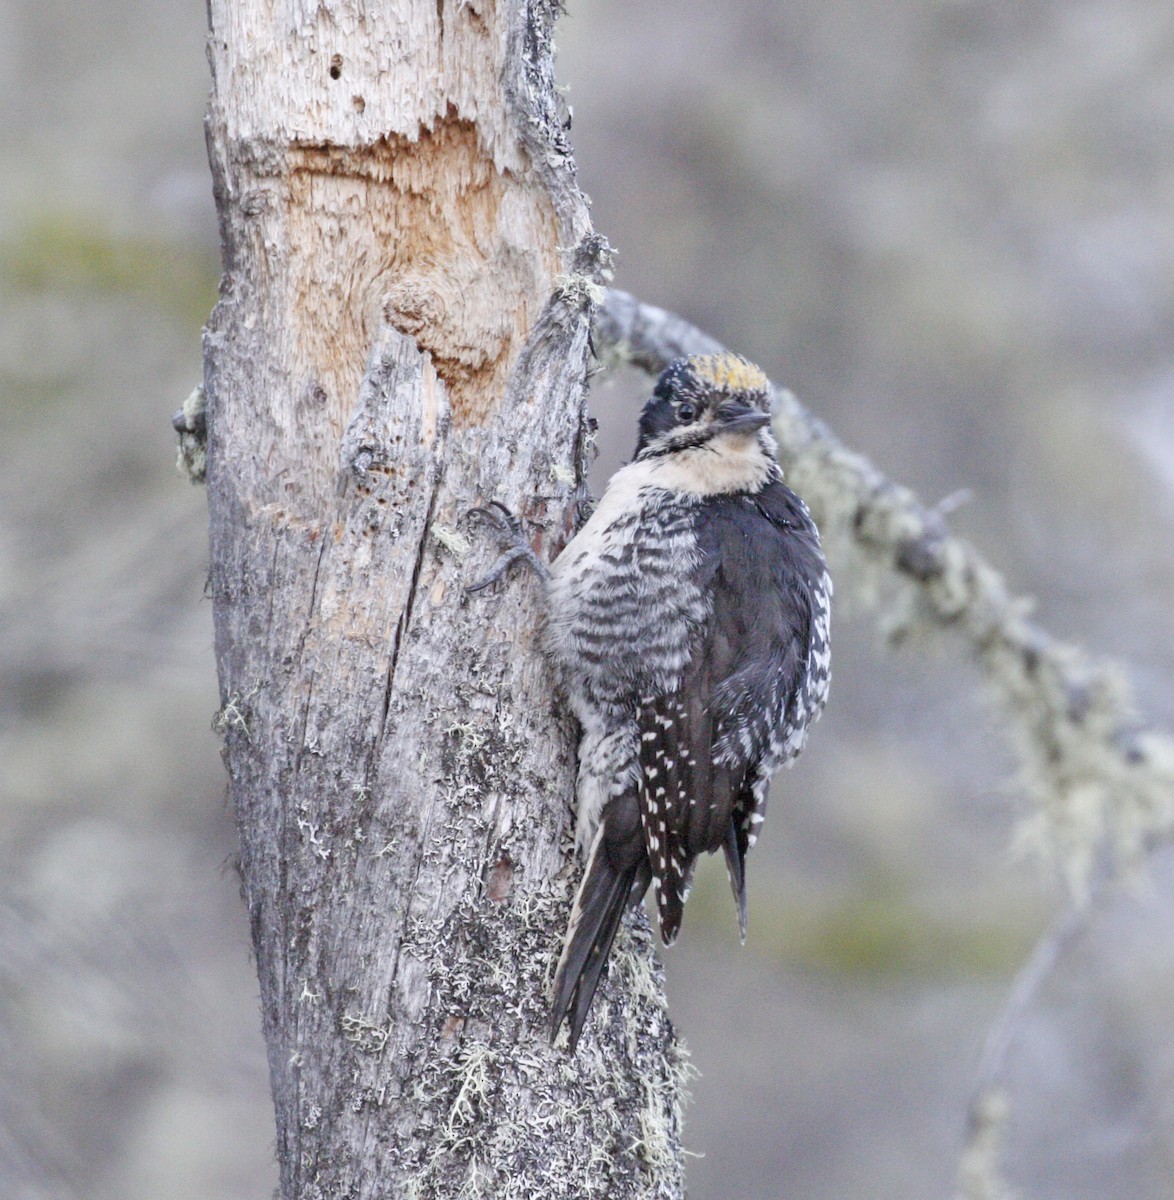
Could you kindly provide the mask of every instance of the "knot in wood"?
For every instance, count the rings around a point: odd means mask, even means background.
[[[408,335],[416,337],[428,328],[434,328],[445,323],[452,305],[450,301],[434,283],[416,275],[406,275],[395,281],[385,295],[383,302],[383,315],[388,324]]]

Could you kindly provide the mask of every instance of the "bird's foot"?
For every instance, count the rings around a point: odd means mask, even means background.
[[[466,592],[475,593],[485,590],[502,578],[515,562],[523,561],[544,580],[549,579],[549,571],[532,547],[525,535],[522,521],[503,504],[492,500],[487,506],[472,508],[467,515],[480,517],[494,527],[504,548],[503,552],[487,574],[475,583],[466,586]]]

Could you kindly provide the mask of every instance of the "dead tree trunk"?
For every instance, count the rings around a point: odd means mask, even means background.
[[[467,508],[496,497],[530,518],[548,557],[567,538],[582,491],[585,451],[583,400],[590,313],[605,264],[575,180],[551,73],[554,5],[545,0],[209,1],[213,91],[207,132],[224,248],[224,282],[205,340],[213,597],[225,751],[241,838],[241,871],[254,942],[276,1113],[283,1197],[680,1197],[679,1063],[645,926],[627,934],[579,1055],[547,1048],[548,982],[569,902],[566,828],[573,776],[573,731],[560,713],[536,645],[539,591],[520,578],[487,599],[467,600],[462,587],[492,560],[496,547],[461,530]]]

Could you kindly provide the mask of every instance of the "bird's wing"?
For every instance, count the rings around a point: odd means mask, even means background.
[[[643,697],[637,719],[640,731],[640,814],[657,897],[662,936],[670,942],[678,931],[693,863],[700,852],[724,849],[743,933],[746,913],[745,856],[764,818],[769,772],[788,756],[788,747],[810,717],[803,696],[812,656],[817,586],[824,572],[813,526],[798,500],[779,482],[753,498],[736,495],[713,506],[699,550],[698,579],[708,599],[708,617],[695,638],[677,687],[662,695]]]

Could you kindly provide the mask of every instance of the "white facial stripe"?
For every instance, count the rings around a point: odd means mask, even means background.
[[[774,466],[774,457],[767,452],[759,435],[728,434],[715,437],[701,446],[643,461],[649,469],[649,482],[669,490],[703,496],[742,491],[757,491],[766,483]]]

